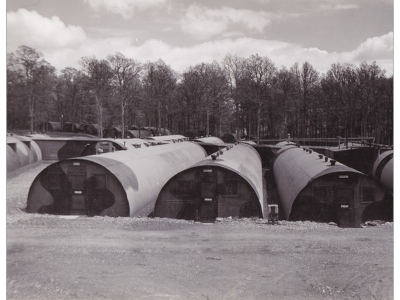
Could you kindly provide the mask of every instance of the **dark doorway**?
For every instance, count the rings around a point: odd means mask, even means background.
[[[70,212],[71,215],[87,215],[87,206],[85,186],[86,178],[86,169],[83,165],[78,167],[69,167],[68,177],[70,184],[70,192],[69,194],[71,198],[70,205],[71,203]]]
[[[334,189],[334,196],[336,207],[337,223],[339,227],[353,227],[353,210],[354,188],[351,186],[336,185]]]

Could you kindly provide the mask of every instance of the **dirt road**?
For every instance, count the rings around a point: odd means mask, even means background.
[[[236,220],[226,219],[212,225],[176,220],[143,218],[73,217],[28,214],[23,211],[31,182],[40,171],[50,163],[46,162],[27,167],[8,176],[7,183],[7,299],[393,299],[393,223],[375,227],[352,229],[308,222],[282,222],[278,225],[268,225],[262,220],[250,219]]]

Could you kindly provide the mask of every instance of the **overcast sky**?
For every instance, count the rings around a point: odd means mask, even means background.
[[[221,62],[228,53],[246,57],[256,54],[270,58],[278,68],[308,61],[321,73],[325,73],[332,63],[351,63],[358,66],[362,61],[375,62],[389,74],[393,75],[393,0],[200,0],[196,1],[184,0],[7,0],[7,52],[15,51],[19,45],[27,45],[43,53],[46,60],[59,70],[69,66],[80,68],[78,62],[83,56],[94,56],[99,59],[120,52],[143,63],[162,59],[178,72],[202,62]]]

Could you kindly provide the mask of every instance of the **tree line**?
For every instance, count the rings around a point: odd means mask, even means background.
[[[7,54],[7,129],[26,129],[37,131],[41,123],[51,121],[98,124],[100,129],[112,125],[120,125],[123,130],[132,125],[168,128],[171,132],[188,136],[221,136],[225,133],[236,133],[242,137],[254,139],[273,139],[284,138],[290,133],[292,137],[307,138],[352,137],[375,137],[376,143],[393,144],[393,76],[387,77],[385,73],[375,62],[369,64],[365,62],[358,65],[335,63],[326,73],[321,74],[308,62],[301,64],[295,63],[290,69],[283,66],[279,69],[268,57],[262,57],[256,54],[246,58],[235,55],[226,55],[222,62],[202,63],[190,67],[181,73],[176,72],[162,60],[143,63],[118,53],[99,60],[94,56],[81,58],[79,62],[80,69],[68,67],[58,72],[37,49],[21,45],[16,51]]]

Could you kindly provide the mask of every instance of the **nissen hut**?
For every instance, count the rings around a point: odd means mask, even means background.
[[[28,213],[38,213],[68,215],[77,215],[122,217],[133,216],[148,206],[154,204],[162,187],[171,177],[205,158],[206,154],[202,147],[194,143],[188,142],[181,142],[162,146],[141,148],[130,151],[120,151],[63,160],[55,163],[46,168],[36,177],[31,186],[28,194],[27,209]]]
[[[394,155],[394,151],[392,150],[388,150],[379,155],[374,164],[372,171],[372,176],[384,186],[389,192],[393,194],[393,189],[394,161],[393,157]]]
[[[7,173],[36,162],[42,160],[42,153],[38,145],[31,139],[26,137],[15,135],[9,134],[6,139],[7,145],[7,154],[6,152],[7,160]]]
[[[235,217],[239,218],[248,217],[263,217],[263,199],[262,176],[262,168],[260,156],[250,145],[240,145],[229,146],[206,158],[187,169],[180,172],[169,180],[162,189],[155,204],[154,217],[160,217],[192,220],[204,222],[213,222],[218,217]]]
[[[280,200],[281,209],[286,220],[298,221],[335,222],[341,227],[359,227],[361,223],[370,220],[389,220],[393,217],[390,208],[390,200],[386,198],[385,190],[379,183],[366,175],[308,149],[289,145],[284,147],[277,152],[273,162],[273,173],[276,183]]]

